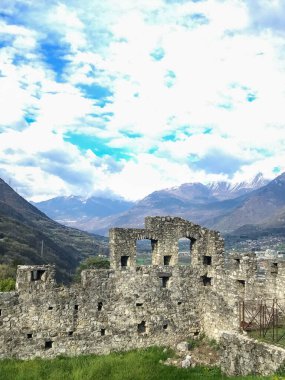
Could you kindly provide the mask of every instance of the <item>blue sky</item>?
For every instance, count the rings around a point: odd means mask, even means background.
[[[124,197],[133,200],[140,199],[153,191],[190,182],[208,182],[220,180],[235,182],[249,179],[261,171],[268,179],[285,170],[285,32],[284,28],[285,6],[282,0],[120,0],[83,0],[79,2],[74,0],[0,0],[0,177],[13,185],[25,198],[37,201],[60,195],[74,195],[88,196],[95,194]]]

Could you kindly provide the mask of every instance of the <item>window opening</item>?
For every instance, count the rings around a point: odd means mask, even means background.
[[[180,305],[182,304],[182,301],[178,301],[177,304]]]
[[[105,336],[105,333],[106,331],[103,327],[101,330],[101,336]]]
[[[156,241],[149,239],[141,239],[136,241],[136,264],[140,266],[143,265],[151,265],[152,259],[152,253],[154,249],[155,244]]]
[[[203,264],[206,265],[212,265],[212,258],[213,257],[204,255],[203,258]]]
[[[170,265],[171,261],[171,257],[173,257],[171,255],[168,255],[164,256],[164,265],[166,265],[166,266]]]
[[[147,322],[143,321],[141,323],[137,325],[137,329],[139,334],[145,333],[146,331],[146,323]]]
[[[53,308],[54,307],[50,306],[49,305],[48,310],[53,310]]]
[[[45,349],[51,349],[53,346],[53,341],[46,341],[45,344]]]
[[[124,268],[128,267],[129,265],[129,256],[121,256],[121,267]]]
[[[245,287],[245,280],[237,280],[238,284],[240,284],[241,287]]]
[[[80,306],[76,304],[75,306],[74,304],[74,310],[78,311],[79,307]]]
[[[178,264],[181,265],[189,265],[191,262],[191,252],[194,241],[189,238],[180,238],[178,242]]]
[[[165,331],[168,327],[168,324],[163,324],[163,328]]]
[[[28,339],[31,339],[33,337],[32,333],[28,333],[27,336]]]
[[[101,311],[103,306],[103,302],[98,302],[98,311]]]
[[[169,277],[165,276],[163,277],[161,277],[161,284],[162,288],[167,288],[169,285]]]
[[[73,336],[73,331],[69,331],[68,334],[68,336]]]
[[[136,307],[139,307],[143,306],[143,303],[136,303]]]
[[[0,308],[0,317],[2,314],[2,310]]]
[[[201,277],[202,279],[203,285],[206,286],[211,286],[212,284],[212,278],[211,278],[207,276],[203,276]]]
[[[45,270],[35,270],[31,271],[31,281],[35,281],[42,280],[43,275],[45,272]]]
[[[277,275],[278,273],[278,263],[272,263],[271,268],[271,274]]]

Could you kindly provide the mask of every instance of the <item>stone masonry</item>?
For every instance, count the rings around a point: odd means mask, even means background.
[[[280,296],[284,293],[282,285],[285,277],[285,266],[280,263],[269,263],[265,279],[261,282],[257,275],[256,266],[256,257],[252,255],[237,255],[229,258],[225,257],[223,240],[218,232],[212,231],[177,217],[146,217],[144,229],[132,229],[114,228],[110,230],[110,253],[111,269],[87,270],[82,272],[81,283],[69,286],[61,286],[55,282],[55,268],[49,265],[19,266],[17,271],[16,292],[0,293],[0,358],[14,357],[24,359],[36,357],[53,357],[58,355],[101,354],[156,345],[173,346],[180,341],[204,333],[208,336],[219,339],[222,331],[235,333],[239,332],[239,318],[238,303],[241,299],[258,298],[264,291],[268,297]],[[136,242],[142,239],[151,240],[152,254],[152,265],[140,266],[136,265]],[[191,250],[191,265],[178,265],[178,241],[182,238],[189,239]]]

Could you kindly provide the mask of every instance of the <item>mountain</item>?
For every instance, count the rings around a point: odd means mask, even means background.
[[[115,199],[103,197],[95,197],[95,196],[85,199],[78,196],[72,196],[66,197],[62,196],[33,204],[52,219],[64,224],[70,225],[92,218],[103,218],[126,211],[134,205],[134,202],[123,200],[125,199]]]
[[[239,202],[238,206],[224,215],[218,218],[212,223],[212,227],[221,231],[226,232],[232,231],[245,225],[257,225],[274,227],[275,224],[278,224],[278,220],[282,220],[282,215],[284,215],[285,209],[285,172],[266,185],[260,188],[238,198]]]
[[[81,260],[87,256],[97,253],[107,253],[108,249],[108,244],[107,239],[101,236],[92,235],[78,230],[61,225],[47,217],[46,215],[24,199],[13,190],[13,189],[0,178],[0,263],[37,264],[51,263],[56,265],[58,277],[59,281],[68,281],[70,278],[70,272],[73,272]]]
[[[263,178],[259,173],[252,181],[232,184],[227,182],[223,182],[211,183],[207,185],[200,183],[185,183],[180,186],[153,192],[143,199],[137,202],[125,212],[101,218],[98,216],[81,219],[73,218],[73,222],[66,222],[70,225],[76,225],[76,227],[87,231],[96,232],[102,234],[107,234],[108,229],[115,226],[122,227],[143,227],[144,217],[150,215],[176,215],[206,226],[213,225],[217,219],[233,210],[243,203],[243,196],[247,194],[269,182]]]

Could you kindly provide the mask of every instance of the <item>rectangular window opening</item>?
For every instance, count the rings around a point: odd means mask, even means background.
[[[98,302],[98,303],[97,307],[98,311],[101,311],[103,306],[103,302]]]
[[[203,256],[203,264],[206,265],[211,265],[212,263],[212,257],[210,256],[205,256],[207,255]]]
[[[68,334],[68,336],[73,336],[73,331],[69,331]]]
[[[79,307],[80,306],[76,304],[75,306],[74,304],[74,310],[78,311]]]
[[[143,305],[143,303],[136,303],[136,307],[142,307]]]
[[[53,346],[53,341],[45,341],[45,349],[51,349]]]
[[[129,266],[129,256],[121,256],[121,265],[122,269],[124,266],[124,268]]]
[[[53,310],[53,308],[54,307],[50,306],[49,305],[48,310]]]
[[[31,271],[31,281],[37,281],[42,280],[42,278],[45,272],[45,270],[35,270]]]
[[[32,339],[33,335],[32,333],[27,333],[27,337],[28,339]]]
[[[137,330],[139,334],[145,333],[146,331],[146,323],[147,322],[143,321],[137,325]]]
[[[166,330],[168,329],[168,324],[163,324],[163,329]]]
[[[167,288],[169,284],[169,277],[161,277],[161,284],[162,288]]]
[[[274,275],[278,274],[278,263],[272,263],[271,266],[271,274],[275,274]]]
[[[171,259],[171,255],[168,255],[164,256],[164,265],[168,266],[169,264],[170,266]]]
[[[180,305],[182,304],[182,301],[178,301],[177,304]]]
[[[101,336],[105,336],[106,330],[103,328],[102,327],[100,334],[101,332]]]

